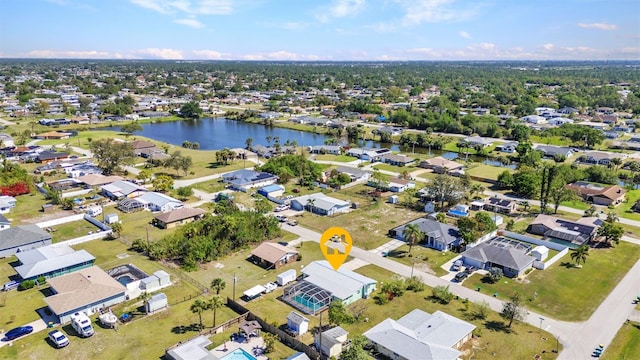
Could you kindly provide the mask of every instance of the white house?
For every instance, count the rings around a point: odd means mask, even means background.
[[[291,199],[291,208],[298,211],[307,210],[320,215],[332,215],[348,211],[350,207],[350,202],[334,198],[321,193],[313,193],[315,194],[305,195]]]
[[[522,117],[521,120],[527,123],[532,124],[543,124],[547,123],[547,119],[541,116],[537,115],[527,115],[529,116]]]

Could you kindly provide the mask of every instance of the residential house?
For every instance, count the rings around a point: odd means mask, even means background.
[[[579,125],[592,128],[592,129],[601,130],[605,130],[608,126],[608,124],[599,122],[596,122],[585,121],[581,122],[578,122],[577,125]]]
[[[554,117],[547,120],[547,124],[551,125],[560,126],[564,124],[570,124],[574,122],[573,120],[568,118],[562,117]]]
[[[519,142],[515,141],[511,141],[513,142],[509,142],[498,145],[495,150],[498,151],[508,153],[515,153]]]
[[[313,154],[325,154],[340,155],[342,152],[342,148],[341,146],[333,145],[318,145],[316,146],[310,146],[308,147],[308,151]]]
[[[397,320],[387,318],[363,334],[379,353],[390,359],[401,360],[459,360],[462,355],[461,349],[472,337],[472,333],[476,326],[438,310],[432,314],[423,311],[419,309],[415,309]]]
[[[371,162],[379,161],[384,155],[391,154],[391,150],[386,148],[352,148],[347,151],[347,155],[352,156],[364,161],[373,161]]]
[[[280,117],[281,115],[280,113],[271,111],[267,111],[269,112],[263,112],[259,114],[258,113],[258,118],[265,119],[276,119]]]
[[[410,224],[417,224],[423,236],[421,244],[427,247],[442,251],[447,251],[459,245],[461,237],[458,228],[447,224],[441,223],[434,219],[426,218],[419,218],[417,219],[389,230],[389,236],[405,241],[403,234],[405,227]]]
[[[402,134],[403,130],[403,128],[397,127],[388,126],[384,126],[374,131],[378,134],[385,133],[387,133],[392,136],[398,136]]]
[[[243,169],[225,174],[222,177],[223,182],[227,183],[235,190],[246,192],[252,188],[261,187],[273,184],[277,182],[278,178],[277,176],[269,173],[256,171],[252,170]]]
[[[37,248],[44,246],[51,245],[52,241],[52,236],[36,225],[21,225],[0,231],[0,258],[8,257],[17,253]]]
[[[192,222],[197,220],[201,218],[205,212],[204,210],[197,208],[191,208],[183,207],[168,212],[164,212],[155,216],[154,215],[153,223],[158,227],[164,229],[170,229],[180,225]]]
[[[618,139],[618,138],[622,137],[623,134],[621,132],[610,130],[605,130],[607,131],[603,131],[605,138],[610,139]]]
[[[340,326],[336,326],[319,334],[315,336],[315,340],[314,343],[317,349],[328,358],[338,358],[343,351],[343,347],[347,341],[348,332]]]
[[[626,190],[617,185],[615,185],[604,187],[586,182],[576,182],[571,184],[565,185],[565,188],[572,190],[579,194],[585,201],[593,203],[597,205],[612,206],[616,206],[623,202],[626,194]]]
[[[124,198],[118,202],[118,209],[124,212],[132,212],[145,209],[154,212],[166,212],[182,208],[184,205],[181,201],[163,194],[156,192],[147,192],[135,198]]]
[[[236,155],[237,160],[238,159],[242,159],[257,158],[257,154],[254,152],[246,149],[240,148],[233,148],[229,150],[233,151]]]
[[[523,275],[526,271],[532,267],[533,263],[536,259],[532,256],[528,255],[530,248],[529,246],[522,246],[514,242],[506,242],[501,238],[494,238],[476,245],[468,249],[461,254],[462,258],[464,264],[485,270],[495,267],[502,269],[504,275],[510,277],[517,277]]]
[[[542,124],[546,124],[547,120],[545,117],[537,115],[527,115],[529,116],[522,117],[521,120],[527,123],[532,124],[537,124],[535,125]]]
[[[518,206],[518,202],[514,200],[504,199],[499,198],[495,197],[492,197],[485,200],[484,205],[484,210],[494,212],[505,214],[511,214],[517,211]]]
[[[494,141],[493,139],[476,136],[471,136],[473,137],[468,137],[462,140],[473,147],[478,146],[480,146],[484,148],[488,147],[492,145]]]
[[[124,180],[122,177],[115,175],[106,176],[101,174],[88,174],[77,177],[77,180],[83,183],[90,188],[98,188],[102,186],[110,184],[114,182]]]
[[[68,158],[70,153],[62,152],[43,151],[37,155],[37,162],[46,164],[50,162],[56,161]]]
[[[8,134],[4,133],[0,133],[0,148],[5,149],[10,148],[14,148],[15,146],[14,140],[12,136]]]
[[[124,180],[119,180],[109,184],[101,186],[101,193],[105,196],[113,200],[117,200],[125,198],[134,198],[147,192],[149,190],[132,182]]]
[[[205,336],[201,335],[185,342],[181,342],[176,346],[166,350],[166,355],[168,359],[173,360],[220,360],[206,348],[213,343]]]
[[[558,240],[569,243],[573,247],[581,246],[591,241],[596,238],[598,228],[602,224],[602,220],[594,217],[584,217],[574,221],[566,220],[547,215],[539,214],[527,228],[527,232],[538,235],[544,236],[545,239],[551,239]]]
[[[376,290],[377,281],[342,267],[336,271],[326,260],[314,261],[302,269],[302,273],[304,277],[302,281],[324,290],[331,295],[331,300],[339,300],[346,306],[360,299],[367,298]]]
[[[287,326],[289,330],[298,336],[303,335],[308,332],[309,326],[309,319],[298,313],[293,311],[288,314],[287,319]]]
[[[298,211],[305,210],[321,215],[329,215],[329,216],[340,213],[347,212],[350,207],[350,202],[334,198],[321,193],[313,193],[315,194],[305,195],[294,198],[290,201],[291,208]]]
[[[0,231],[5,230],[10,228],[11,224],[11,223],[4,215],[0,214]]]
[[[380,161],[394,166],[399,166],[401,167],[409,164],[415,161],[415,159],[405,155],[397,154],[388,154],[381,157]]]
[[[292,248],[275,243],[263,242],[251,252],[250,261],[267,269],[277,269],[285,265],[297,260],[299,252]]]
[[[135,141],[130,142],[130,144],[133,150],[134,154],[138,156],[142,156],[142,154],[149,154],[155,151],[159,150],[155,144],[151,142],[139,140],[135,140]]]
[[[534,150],[541,152],[542,157],[548,158],[563,157],[568,158],[573,156],[573,152],[572,148],[547,145],[537,145]]]
[[[580,110],[575,108],[569,107],[564,107],[557,110],[557,112],[561,114],[568,115],[575,114],[579,114]]]
[[[371,176],[370,172],[355,168],[340,166],[336,168],[336,169],[339,174],[343,174],[344,173],[350,176],[352,183],[357,182],[365,182],[369,180]]]
[[[285,187],[282,185],[276,184],[272,184],[258,189],[257,193],[264,196],[268,198],[275,198],[279,197],[283,195],[285,191]]]
[[[120,283],[96,266],[92,266],[72,273],[49,279],[48,283],[54,295],[43,298],[45,302],[61,324],[69,323],[73,314],[83,312],[89,315],[99,312],[101,310],[120,303],[126,300],[125,295],[126,290],[125,286]]]
[[[21,252],[15,254],[18,260],[18,264],[13,267],[23,280],[34,279],[42,276],[48,279],[59,276],[93,266],[95,257],[85,250],[74,251],[70,246],[62,244],[55,244]]]
[[[478,107],[473,109],[472,110],[473,114],[477,116],[481,116],[490,115],[490,109]]]
[[[399,193],[406,191],[406,190],[415,188],[415,182],[409,180],[397,178],[391,178],[387,183],[388,190],[392,192]]]
[[[5,195],[1,196],[0,197],[0,214],[2,214],[10,212],[12,208],[15,208],[17,201],[14,197]]]
[[[609,165],[614,158],[623,159],[627,158],[626,154],[615,153],[595,151],[590,151],[578,157],[578,161],[590,164]]]
[[[430,169],[432,169],[434,173],[442,174],[447,173],[449,174],[463,170],[464,166],[463,164],[447,159],[440,156],[425,160],[420,162],[419,167]]]
[[[69,139],[72,134],[72,133],[60,131],[51,131],[43,133],[42,133],[35,136],[36,139],[41,139],[45,140],[52,139],[56,140]]]

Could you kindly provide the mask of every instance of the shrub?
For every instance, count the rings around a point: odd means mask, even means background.
[[[37,284],[41,285],[46,283],[46,278],[43,276],[39,276],[36,281],[37,281]]]
[[[417,276],[412,276],[414,277],[407,278],[405,281],[406,289],[410,291],[417,292],[423,291],[425,287],[425,284],[423,283],[421,278]]]
[[[389,302],[389,298],[387,294],[382,293],[378,293],[374,296],[374,300],[376,304],[381,305],[387,304]]]
[[[441,286],[437,286],[432,289],[432,298],[437,299],[440,303],[444,304],[448,304],[453,298],[453,294],[449,291],[449,286],[445,286],[439,285]]]
[[[503,276],[503,270],[499,268],[493,267],[489,269],[488,273],[485,277],[486,280],[491,283],[495,283],[499,281]]]
[[[21,282],[19,286],[19,290],[27,290],[33,288],[35,285],[35,281],[33,280],[26,280],[22,282]]]

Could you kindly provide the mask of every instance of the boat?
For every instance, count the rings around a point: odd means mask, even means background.
[[[116,324],[118,320],[117,316],[115,315],[110,311],[102,314],[99,317],[100,322],[104,325],[111,328],[115,327]]]

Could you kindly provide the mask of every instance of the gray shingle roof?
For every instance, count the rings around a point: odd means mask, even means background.
[[[26,225],[9,228],[0,232],[0,250],[11,248],[41,241],[46,241],[52,239],[51,235],[35,225]]]
[[[402,236],[402,233],[405,227],[410,224],[417,224],[421,232],[422,232],[428,236],[444,240],[446,244],[450,244],[456,241],[460,235],[459,236],[458,228],[450,225],[441,223],[435,220],[427,218],[420,218],[392,229],[391,231],[396,233],[398,236]]]
[[[503,248],[486,242],[477,245],[470,249],[469,249],[462,253],[462,257],[473,259],[484,263],[489,262],[513,269],[521,270],[531,265],[535,259],[534,257],[526,255],[520,250],[513,248]]]

